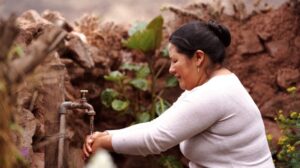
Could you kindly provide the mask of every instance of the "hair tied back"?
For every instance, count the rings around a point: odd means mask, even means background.
[[[230,45],[231,41],[231,36],[229,30],[224,26],[219,24],[215,21],[213,20],[209,20],[207,24],[209,29],[218,37],[225,47],[228,47]]]

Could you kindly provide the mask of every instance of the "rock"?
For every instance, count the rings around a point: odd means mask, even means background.
[[[298,36],[294,39],[294,43],[297,48],[300,48],[300,36]]]
[[[59,12],[55,11],[46,10],[42,13],[42,17],[47,20],[54,24],[56,24],[60,21],[63,21],[63,27],[66,31],[70,32],[73,31],[74,28],[71,25],[71,24],[66,21],[66,20]]]
[[[297,84],[295,83],[298,82],[300,78],[300,73],[298,69],[286,68],[282,68],[277,71],[277,75],[276,80],[277,83],[280,87],[285,89],[289,87],[293,84]]]
[[[277,143],[279,138],[282,134],[277,124],[277,123],[267,119],[264,119],[264,123],[266,131],[266,134],[270,134],[272,135],[272,139],[270,144],[272,149],[273,146],[273,148],[277,146]]]
[[[16,122],[22,129],[19,135],[17,135],[18,143],[21,153],[21,154],[30,165],[32,162],[32,153],[33,155],[32,146],[32,138],[36,130],[36,120],[33,114],[28,110],[24,108],[21,108],[23,109],[18,110],[18,115],[16,115]]]
[[[260,106],[268,100],[272,98],[275,94],[275,90],[268,84],[260,82],[256,82],[258,83],[253,84],[251,88],[250,89],[250,93],[257,104],[259,106]]]
[[[32,28],[39,24],[48,25],[49,25],[52,23],[47,20],[41,17],[37,11],[33,10],[28,10],[21,14],[21,15],[17,20],[17,24],[20,28],[25,30],[26,29]]]
[[[238,45],[238,50],[242,55],[253,54],[261,52],[264,50],[263,46],[262,46],[256,33],[250,30],[247,30],[242,33],[242,43],[239,47]]]
[[[92,46],[91,45],[90,51],[93,58],[93,61],[94,59],[96,65],[102,65],[100,66],[105,67],[109,66],[109,64],[111,60],[110,58],[105,55],[99,53],[101,53],[101,52],[99,48]]]
[[[290,95],[286,93],[278,93],[264,103],[260,108],[261,112],[262,112],[263,116],[273,117],[277,114],[279,110],[282,110],[285,115],[289,115],[287,114],[291,111],[294,111],[300,108],[300,95]]]
[[[43,168],[46,166],[44,166],[45,164],[44,153],[34,153],[32,159],[32,163],[31,167],[34,168]]]
[[[271,39],[272,35],[270,33],[266,32],[258,32],[257,34],[259,38],[263,40],[264,41],[269,41]]]
[[[84,34],[79,32],[73,31],[69,33],[71,33],[71,34],[79,37],[82,42],[87,43],[88,43],[87,38]]]
[[[31,147],[32,142],[32,138],[36,130],[36,126],[37,124],[34,115],[28,110],[23,108],[20,113],[20,117],[19,115],[17,119],[17,123],[21,126],[23,130],[22,132],[22,136],[20,145],[24,147]]]
[[[17,37],[17,42],[20,44],[24,43],[28,45],[34,39],[35,39],[40,36],[43,32],[47,32],[51,30],[54,26],[51,22],[41,17],[37,11],[33,10],[28,10],[21,14],[18,18],[16,23],[19,28],[20,28],[20,34],[18,38]],[[26,48],[26,46],[22,47],[25,48]]]
[[[282,61],[283,58],[286,58],[287,55],[289,55],[289,42],[285,40],[279,40],[275,41],[272,41],[268,43],[266,43],[267,50],[269,51],[270,55],[279,61],[279,62]]]
[[[94,67],[95,65],[94,61],[89,50],[89,45],[81,41],[81,39],[76,35],[72,34],[68,34],[68,36],[65,43],[65,49],[59,54],[63,57],[66,57],[71,58],[81,66],[84,68],[90,69]]]

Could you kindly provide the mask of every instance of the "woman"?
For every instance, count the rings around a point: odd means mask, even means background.
[[[120,153],[138,155],[158,154],[180,143],[180,150],[186,158],[190,160],[189,165],[190,168],[198,168],[202,167],[221,168],[233,167],[240,168],[273,168],[274,166],[266,138],[263,121],[260,112],[258,108],[250,96],[237,77],[237,76],[221,65],[225,57],[225,48],[228,47],[231,41],[231,37],[227,28],[213,21],[205,22],[196,21],[184,25],[174,32],[170,37],[169,52],[171,63],[169,71],[177,78],[181,89],[185,90],[175,103],[159,117],[150,122],[139,124],[123,129],[104,132],[97,132],[87,138],[83,148],[83,151],[86,158],[92,153],[99,148],[103,148]]]

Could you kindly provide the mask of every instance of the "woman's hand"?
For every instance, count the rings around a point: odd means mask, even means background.
[[[107,136],[109,135],[108,132],[95,132],[91,135],[87,136],[84,144],[83,147],[82,152],[83,150],[83,159],[85,160],[90,157],[90,155],[96,151],[100,146],[101,149],[101,137]]]

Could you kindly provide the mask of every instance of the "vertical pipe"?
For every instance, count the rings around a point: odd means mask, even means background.
[[[66,125],[65,113],[61,113],[60,120],[59,138],[58,151],[58,166],[56,167],[61,168],[63,168],[63,160],[64,144],[64,140],[66,131],[65,126],[66,128],[65,124]],[[64,111],[66,110],[64,109],[63,109]]]
[[[95,112],[92,106],[89,104],[83,101],[79,103],[73,102],[68,102],[68,101],[62,103],[59,108],[58,114],[60,114],[59,132],[59,136],[57,164],[57,168],[63,168],[65,164],[64,165],[64,161],[68,159],[64,155],[64,150],[67,150],[67,154],[68,152],[68,144],[64,144],[66,131],[66,118],[67,110],[70,109],[70,110],[75,109],[84,109],[88,110],[87,114],[90,115],[90,134],[92,134],[94,129],[94,118]]]

